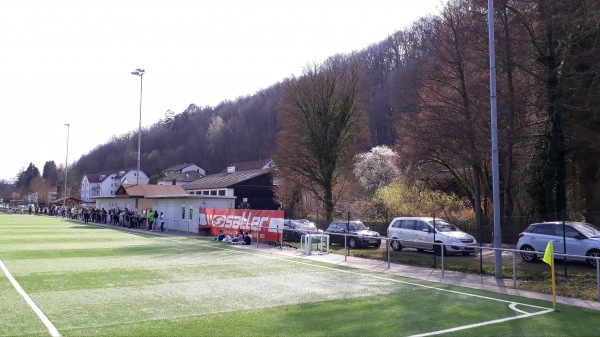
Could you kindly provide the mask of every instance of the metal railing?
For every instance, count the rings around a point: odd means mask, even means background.
[[[174,231],[176,231],[178,235],[182,232],[186,233],[186,236],[190,236],[191,230],[190,232],[191,226],[191,224],[192,220],[180,219],[168,219],[165,224],[165,232],[169,232],[169,230]]]
[[[511,267],[511,279],[513,288],[517,290],[517,254],[533,254],[540,255],[544,252],[536,252],[507,248],[497,248],[486,246],[468,246],[475,250],[474,254],[481,254],[485,251],[489,251],[492,254],[499,250],[503,254],[510,255],[512,264]],[[600,257],[554,253],[553,258],[557,261],[562,258],[566,258],[570,260],[581,260],[586,261],[595,260],[596,282],[596,296],[598,301],[600,301]],[[444,278],[446,269],[445,258],[448,254],[445,248],[448,246],[456,246],[456,244],[445,244],[440,242],[432,243],[432,247],[439,246],[439,255],[440,261],[439,268],[441,272],[441,278]],[[392,260],[391,256],[390,243],[392,241],[408,242],[409,241],[381,236],[376,238],[385,242],[387,269],[391,267]],[[363,236],[343,233],[336,233],[333,235],[344,236],[344,261],[350,254],[350,249],[347,244],[349,237],[367,237]],[[295,231],[302,232],[302,230],[297,230],[285,228],[279,226],[275,228],[280,237],[279,247],[280,251],[284,247],[283,240],[283,230],[290,231]],[[256,244],[258,247],[260,241],[257,234]],[[437,254],[438,253],[434,253],[434,259]],[[264,227],[258,227],[259,230]],[[328,234],[326,231],[322,234]]]

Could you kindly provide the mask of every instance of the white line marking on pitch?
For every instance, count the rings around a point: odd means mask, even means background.
[[[34,302],[27,294],[19,284],[14,278],[6,267],[0,259],[0,266],[3,270],[5,274],[19,294],[24,298],[27,303],[33,310],[37,315],[46,327],[51,335],[51,336],[56,337],[60,337],[60,334],[56,328]]]
[[[553,309],[548,309],[538,312],[532,313],[528,313],[523,315],[505,318],[466,325],[448,329],[430,332],[409,336],[410,337],[420,337],[437,335],[446,333],[459,331],[482,326],[500,323],[508,321],[520,319],[548,313],[553,311]]]
[[[516,302],[509,304],[509,308],[513,310],[514,311],[521,312],[519,313],[525,314],[529,314],[528,312],[521,310],[516,307],[519,304]]]
[[[436,335],[479,327],[489,325],[501,323],[514,320],[521,319],[552,312],[555,310],[544,307],[507,300],[500,299],[474,294],[462,292],[455,290],[446,289],[410,282],[373,275],[360,273],[350,270],[346,270],[323,266],[318,265],[301,261],[296,261],[289,258],[285,258],[268,255],[263,252],[254,252],[244,251],[247,254],[278,260],[301,264],[334,271],[341,272],[373,278],[401,284],[411,285],[417,287],[452,293],[489,300],[505,303],[509,303],[509,308],[514,311],[522,313],[522,315],[487,321],[453,328],[414,335],[409,337],[419,337]],[[521,305],[538,309],[542,309],[541,311],[530,313],[517,309],[515,305]],[[244,252],[243,250],[218,247],[211,245],[204,244],[195,242],[197,244],[216,249],[237,252]]]
[[[357,272],[350,270],[346,270],[329,267],[301,261],[296,261],[289,258],[275,257],[263,252],[258,253],[228,248],[217,247],[217,246],[198,243],[200,245],[216,249],[237,252],[245,252],[248,254],[260,256],[267,258],[301,264],[329,270],[363,276],[403,284],[446,292],[489,300],[512,304],[517,304],[534,308],[545,310],[549,308],[529,304],[506,300],[474,294],[449,289],[445,289],[427,285],[405,281],[374,275]],[[353,268],[359,269],[355,267],[349,267]]]

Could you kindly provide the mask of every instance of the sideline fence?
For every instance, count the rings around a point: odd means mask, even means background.
[[[510,256],[511,266],[510,268],[511,272],[512,288],[518,289],[518,272],[517,259],[521,258],[521,254],[532,254],[531,251],[523,250],[519,250],[511,248],[497,248],[481,245],[475,247],[475,255],[483,256],[485,254],[492,255],[499,251],[505,257]],[[554,253],[554,260],[560,262],[561,258],[578,259],[582,260],[591,265],[588,261],[595,260],[596,293],[596,300],[600,302],[600,257],[594,256],[587,256],[567,254]],[[446,258],[450,255],[446,253],[445,247],[451,244],[435,243],[433,245],[440,247],[439,251],[439,255],[432,253],[434,261],[434,265],[433,269],[441,269],[441,278],[444,278],[444,273],[446,269]],[[383,236],[378,237],[385,246],[387,267],[390,268],[392,261],[390,245],[391,241],[407,242],[405,240],[393,239]],[[359,237],[358,235],[346,234],[335,234],[344,236],[344,255],[345,261],[350,254],[351,249],[347,246],[348,237]],[[275,229],[282,234],[283,230],[298,231],[294,229],[284,229],[282,226]],[[278,249],[282,250],[285,244],[281,238]],[[256,245],[260,246],[260,239],[256,238]],[[534,252],[533,254],[539,255],[543,255],[543,252]],[[440,262],[439,267],[435,258],[439,258]],[[590,272],[592,267],[586,266]],[[467,256],[461,256],[461,258],[470,258]],[[356,249],[352,249],[352,251],[361,251]],[[543,265],[549,269],[551,267]],[[279,236],[283,238],[283,234]]]

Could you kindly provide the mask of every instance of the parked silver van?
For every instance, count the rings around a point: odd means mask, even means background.
[[[449,253],[456,253],[466,255],[476,252],[477,242],[474,237],[464,232],[454,225],[443,219],[435,218],[435,230],[434,227],[434,218],[430,217],[397,217],[391,221],[387,231],[387,237],[391,239],[390,245],[394,251],[400,251],[404,248],[415,248],[419,251],[434,251],[437,255],[441,255],[441,245],[433,245],[434,242],[444,244],[444,254]]]

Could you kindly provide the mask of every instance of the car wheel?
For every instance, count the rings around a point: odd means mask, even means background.
[[[401,251],[402,249],[403,248],[401,243],[399,242],[401,241],[393,240],[392,240],[390,244],[391,248],[395,251]]]
[[[600,257],[600,250],[595,249],[591,249],[593,250],[588,251],[586,255],[586,256],[595,257]],[[598,260],[594,259],[588,259],[587,261],[592,267],[596,267]]]
[[[358,243],[357,239],[353,237],[352,237],[348,239],[348,244],[350,248],[357,248],[359,246]]]
[[[467,256],[471,254],[471,252],[462,252],[463,257],[464,256]]]
[[[537,255],[534,253],[521,253],[522,259],[526,262],[532,263],[537,261]],[[520,250],[535,252],[534,248],[530,246],[526,245],[522,247],[521,248]]]
[[[441,246],[439,245],[435,245],[434,247],[434,251],[435,255],[440,256],[441,256],[442,252]],[[447,251],[445,245],[443,248],[443,252],[444,256],[447,256]]]

